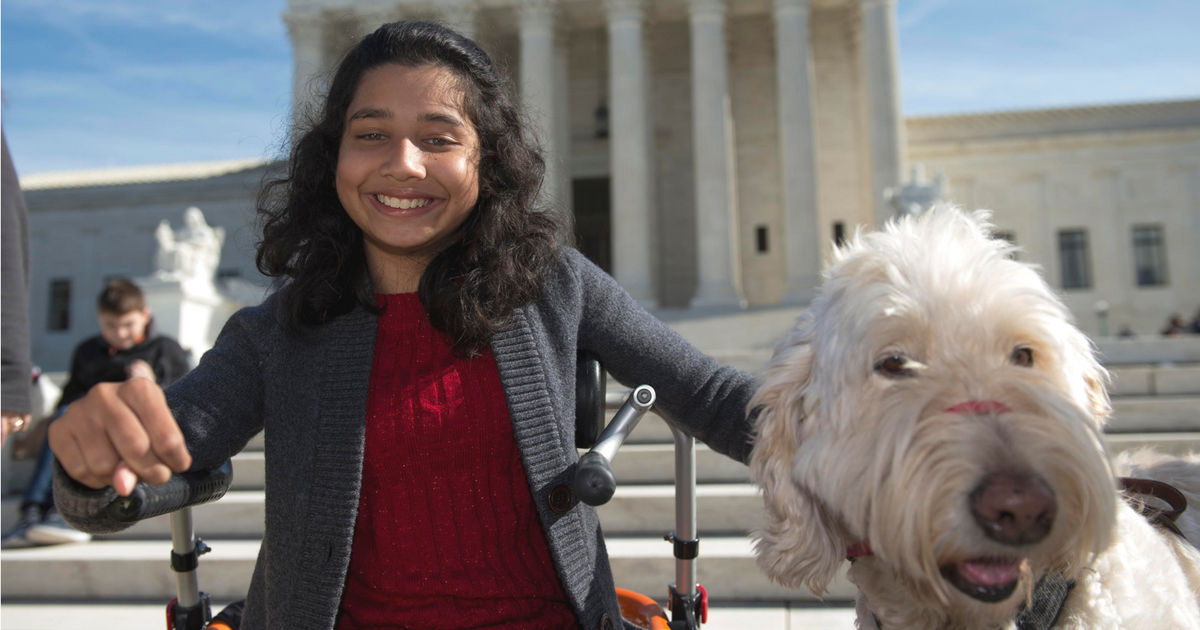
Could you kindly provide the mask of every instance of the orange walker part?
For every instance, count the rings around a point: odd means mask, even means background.
[[[651,598],[636,592],[620,588],[616,588],[622,616],[639,627],[648,630],[669,630],[667,616],[662,607]]]

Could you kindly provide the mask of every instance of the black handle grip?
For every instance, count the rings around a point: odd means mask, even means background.
[[[117,498],[105,508],[107,515],[118,522],[131,523],[150,518],[219,499],[224,496],[232,481],[232,464],[230,459],[218,468],[173,475],[165,484],[154,486],[140,481],[129,496]]]
[[[604,368],[596,354],[587,350],[578,350],[577,355],[576,394],[576,420],[575,424],[576,440],[576,447],[580,449],[589,449],[596,443],[604,427],[605,417],[606,379]]]
[[[612,497],[616,488],[616,480],[608,460],[598,452],[587,452],[579,460],[574,486],[574,491],[581,501],[592,506],[598,506],[606,504]]]

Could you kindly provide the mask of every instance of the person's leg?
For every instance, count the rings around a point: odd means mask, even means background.
[[[0,548],[7,549],[27,547],[35,544],[28,536],[30,529],[41,523],[52,504],[52,469],[53,455],[46,439],[43,444],[31,476],[24,490],[20,510],[21,516],[17,524],[0,539]]]
[[[53,455],[47,439],[43,443],[39,456],[29,480],[23,493],[22,502],[22,511],[28,506],[35,505],[42,507],[43,512],[52,506]]]

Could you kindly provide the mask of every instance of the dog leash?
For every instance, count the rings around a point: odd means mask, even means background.
[[[1169,484],[1149,479],[1137,478],[1119,478],[1118,481],[1122,490],[1127,491],[1126,500],[1131,506],[1153,524],[1164,528],[1181,537],[1185,536],[1175,522],[1188,506],[1187,498],[1177,489]],[[1136,495],[1149,496],[1165,502],[1170,509],[1155,508]]]

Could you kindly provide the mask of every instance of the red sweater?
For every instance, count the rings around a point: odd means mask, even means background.
[[[339,630],[355,628],[499,628],[523,630],[577,627],[577,622],[557,576],[520,458],[496,364],[490,351],[468,360],[453,356],[447,336],[433,328],[416,294],[379,295],[381,311],[369,387],[361,496],[349,568],[337,626]]]

